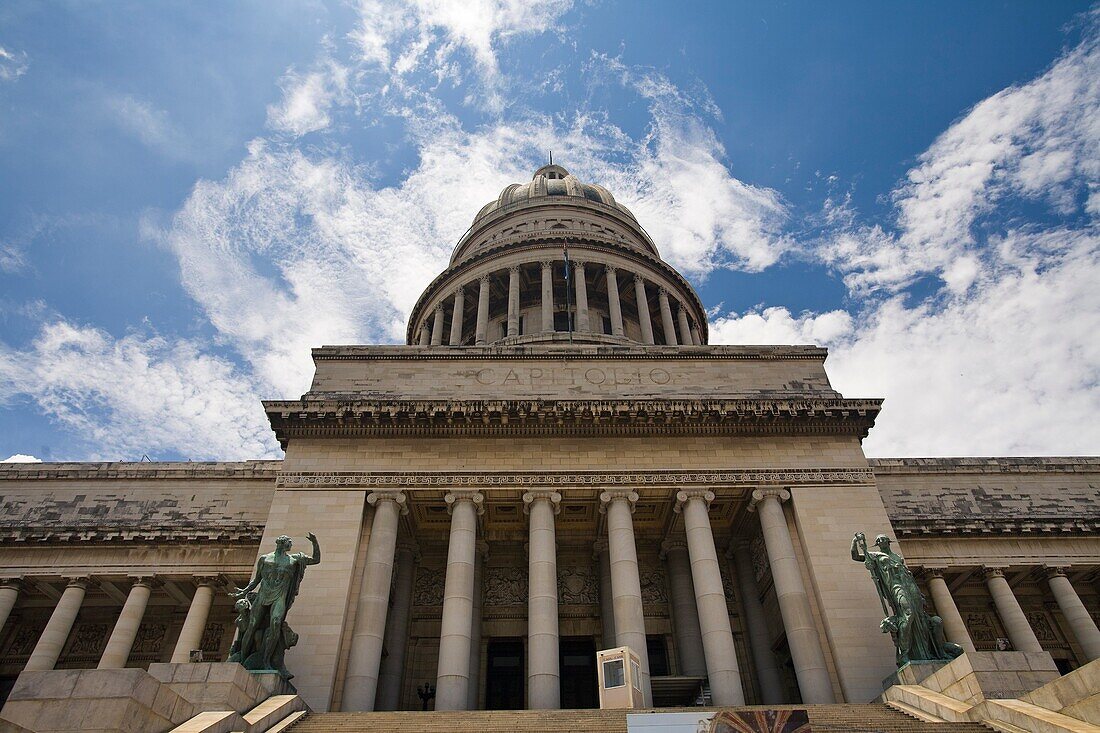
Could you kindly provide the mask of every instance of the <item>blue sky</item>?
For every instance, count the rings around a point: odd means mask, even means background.
[[[777,3],[472,0],[468,2],[25,2],[0,4],[0,457],[20,455],[49,460],[226,459],[279,456],[258,399],[297,396],[309,386],[311,345],[400,341],[409,308],[479,208],[509,182],[526,180],[552,147],[556,160],[584,179],[607,186],[638,215],[666,257],[692,280],[710,311],[713,343],[818,343],[830,347],[830,376],[845,395],[886,397],[886,407],[865,447],[870,455],[996,455],[1097,453],[1100,436],[1100,13],[1086,2]]]

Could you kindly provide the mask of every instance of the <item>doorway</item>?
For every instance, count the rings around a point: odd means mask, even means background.
[[[566,709],[578,709],[595,708],[599,706],[596,664],[596,649],[593,637],[563,637],[560,641],[560,680],[561,708]]]
[[[518,638],[494,638],[489,641],[487,648],[486,710],[524,710],[524,697],[526,676],[524,664],[524,647],[523,640]]]

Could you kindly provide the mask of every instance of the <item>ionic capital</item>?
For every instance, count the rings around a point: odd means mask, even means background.
[[[552,260],[542,260],[540,263],[543,270],[547,270],[552,269],[553,265],[554,264]]]
[[[752,492],[749,507],[749,511],[756,511],[757,505],[770,498],[774,498],[779,504],[789,500],[791,496],[790,492],[782,488],[774,487],[772,488],[766,488],[756,489]]]
[[[685,538],[667,538],[661,542],[659,553],[659,559],[665,560],[670,553],[680,551],[687,551],[688,549]]]
[[[1067,566],[1055,566],[1047,565],[1042,567],[1042,571],[1046,579],[1050,580],[1056,577],[1066,577]]]
[[[409,510],[407,504],[407,500],[404,492],[397,490],[393,491],[381,491],[369,493],[366,499],[367,503],[373,506],[377,506],[379,502],[393,501],[396,506],[402,515],[408,514]]]
[[[983,566],[981,569],[982,578],[987,580],[996,577],[1005,578],[1005,567],[1001,566]]]
[[[472,503],[478,515],[483,514],[484,510],[483,504],[484,500],[484,495],[477,491],[467,490],[456,490],[447,493],[444,498],[447,505],[448,514],[452,514],[455,506],[462,501],[468,501]]]
[[[215,575],[196,575],[191,577],[191,580],[197,588],[204,587],[217,588],[225,585],[225,580],[223,577]]]
[[[144,586],[142,587],[152,588],[159,582],[155,575],[148,573],[144,574],[136,574],[128,576],[128,577],[131,582],[131,587]]]
[[[6,577],[0,578],[0,589],[8,589],[20,591],[25,587],[25,582],[22,577],[11,576],[13,577]]]
[[[946,569],[945,567],[937,566],[924,566],[921,571],[923,576],[928,579],[932,579],[935,578],[944,579],[944,573]]]
[[[682,512],[683,508],[690,500],[699,499],[703,501],[708,509],[711,503],[715,498],[715,494],[711,491],[704,489],[691,489],[679,491],[676,496],[676,503],[674,509],[676,513]]]
[[[614,489],[605,491],[600,494],[600,512],[605,514],[611,502],[618,501],[626,501],[630,508],[631,514],[634,511],[635,505],[639,498],[637,492],[627,489]]]
[[[524,514],[529,514],[531,506],[534,502],[542,500],[549,501],[555,515],[560,512],[560,502],[562,497],[560,493],[550,490],[538,490],[525,492],[522,497]]]
[[[483,286],[488,286],[490,282],[491,274],[487,273],[482,275],[478,279],[479,283]]]
[[[66,576],[65,579],[67,581],[66,588],[74,588],[86,589],[91,583],[91,578],[86,575],[82,576]]]

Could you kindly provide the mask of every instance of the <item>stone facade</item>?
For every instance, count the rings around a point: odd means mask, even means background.
[[[647,703],[691,704],[702,689],[714,703],[863,702],[876,698],[894,665],[890,639],[876,631],[882,613],[866,570],[846,552],[853,531],[895,536],[951,639],[973,650],[1049,651],[1064,672],[1100,656],[1096,619],[1100,605],[1100,459],[871,459],[860,448],[881,407],[881,400],[846,397],[830,386],[824,348],[708,346],[705,312],[690,285],[665,262],[633,216],[607,192],[548,165],[527,185],[510,187],[481,211],[445,271],[431,283],[413,310],[405,346],[320,346],[311,390],[297,399],[263,402],[286,456],[282,461],[193,464],[138,463],[0,465],[0,693],[23,671],[184,663],[200,648],[207,660],[224,658],[234,630],[226,584],[247,582],[257,556],[284,532],[301,544],[310,530],[320,539],[324,562],[311,569],[289,619],[301,640],[286,656],[297,688],[313,710],[421,709],[418,688],[431,683],[437,709],[593,706],[596,649],[629,644],[643,661]]]

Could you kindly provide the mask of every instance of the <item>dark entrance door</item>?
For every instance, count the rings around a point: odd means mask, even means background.
[[[598,695],[596,665],[596,649],[593,637],[563,637],[560,641],[560,670],[561,708],[568,709],[598,708]]]
[[[524,665],[524,649],[522,639],[510,638],[494,638],[489,641],[487,649],[486,710],[517,710],[524,709],[524,694],[526,675]]]

